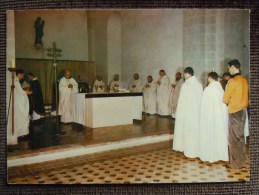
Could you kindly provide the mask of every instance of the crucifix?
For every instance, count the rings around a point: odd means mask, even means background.
[[[56,44],[57,43],[53,42],[53,47],[51,48],[47,48],[48,53],[47,54],[48,56],[53,58],[53,63],[56,63],[56,59],[57,57],[61,57],[61,54],[62,50],[57,48],[56,49]]]
[[[58,57],[61,57],[61,54],[62,50],[57,48],[56,49],[56,44],[57,43],[53,42],[53,47],[51,48],[47,48],[47,56],[52,57],[53,61],[54,73],[55,89],[55,93],[56,105],[56,117],[58,114],[58,97],[57,92],[58,94],[57,87],[57,71],[56,69],[57,65],[57,61],[56,61]]]

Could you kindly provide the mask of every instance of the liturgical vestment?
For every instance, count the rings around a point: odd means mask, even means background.
[[[94,83],[93,88],[93,92],[97,93],[101,93],[105,92],[105,83],[101,80],[102,81],[96,80]]]
[[[157,112],[160,116],[161,115],[165,116],[170,114],[170,107],[169,102],[171,90],[171,86],[169,77],[165,76],[159,78],[160,84],[161,85],[157,85]]]
[[[64,77],[60,79],[59,86],[59,109],[58,114],[61,115],[61,122],[67,123],[72,122],[72,114],[73,106],[71,98],[72,93],[78,93],[78,85],[76,81],[73,78],[67,79]],[[68,88],[69,83],[73,85],[73,88]]]
[[[173,144],[173,150],[184,152],[185,157],[193,158],[198,157],[199,151],[199,137],[200,109],[201,101],[203,90],[202,85],[198,81],[195,76],[191,76],[193,77],[188,78],[182,86],[181,89],[178,101],[175,124]]]
[[[137,80],[133,79],[130,83],[129,87],[129,91],[132,92],[142,92],[142,87],[143,89],[142,83],[140,79]],[[136,85],[135,86],[135,87],[132,86]]]
[[[28,97],[26,93],[22,88],[18,78],[16,77],[15,76],[14,83],[14,87],[15,85],[14,92],[14,135],[12,135],[11,126],[12,122],[12,118],[11,107],[9,108],[10,110],[8,121],[8,144],[17,144],[17,137],[23,136],[29,134],[29,102]]]
[[[31,107],[32,113],[29,114],[32,115],[32,120],[37,120],[44,116],[45,115],[45,111],[44,104],[43,96],[39,80],[38,80],[35,76],[31,82],[30,87],[33,93],[29,96],[30,100]]]
[[[176,110],[179,97],[180,92],[182,85],[184,82],[184,80],[182,79],[178,80],[180,81],[176,81],[175,86],[176,87],[172,90],[171,94],[170,101],[171,108],[172,118],[175,118]]]
[[[156,114],[156,83],[152,81],[152,82],[148,83],[150,82],[146,83],[146,84],[143,89],[143,109],[145,113],[152,114]]]
[[[223,161],[229,161],[228,154],[228,112],[226,104],[222,101],[223,99],[224,91],[221,85],[218,81],[212,81],[205,89],[203,95],[201,104],[200,123],[200,131],[199,135],[200,139],[200,149],[199,156],[202,161],[207,161],[211,163],[222,160]]]
[[[121,81],[112,81],[110,85],[110,92],[119,92],[117,90],[121,89],[123,84],[122,83]]]

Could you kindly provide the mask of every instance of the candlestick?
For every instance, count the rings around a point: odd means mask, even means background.
[[[17,67],[16,66],[15,63],[15,59],[12,59],[11,66],[13,68]]]

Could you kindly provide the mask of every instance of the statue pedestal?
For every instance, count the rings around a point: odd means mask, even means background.
[[[35,43],[34,45],[35,49],[41,49],[43,46],[43,44],[41,43]]]

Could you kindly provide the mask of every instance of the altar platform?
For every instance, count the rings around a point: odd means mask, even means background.
[[[108,151],[125,148],[129,148],[148,144],[171,141],[173,137],[174,120],[170,117],[163,117],[156,115],[142,115],[142,121],[134,119],[133,124],[94,128],[89,128],[75,123],[67,124],[60,124],[59,126],[61,131],[65,133],[64,135],[57,134],[56,125],[56,117],[46,117],[40,122],[31,124],[30,133],[28,137],[20,139],[18,145],[8,147],[7,166],[11,167],[49,161],[95,153]]]

